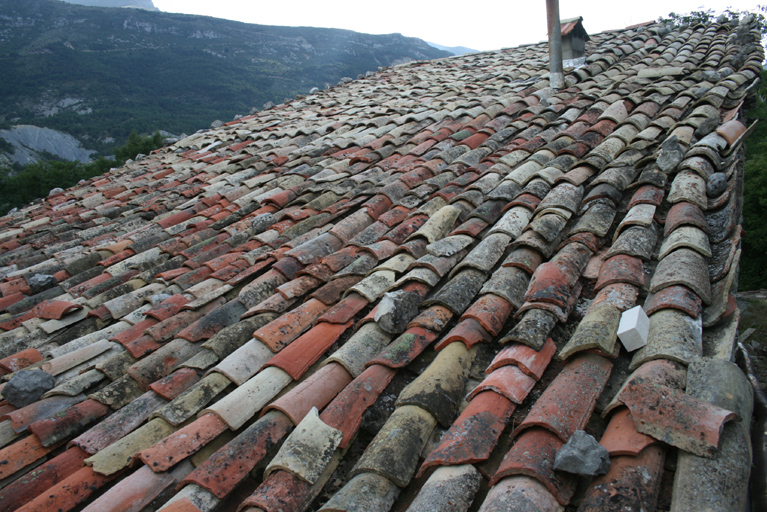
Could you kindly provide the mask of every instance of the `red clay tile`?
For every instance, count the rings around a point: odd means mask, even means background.
[[[195,322],[214,309],[224,304],[225,298],[219,297],[197,310],[193,311],[182,311],[164,320],[157,324],[145,329],[144,334],[151,336],[156,342],[163,342],[168,340]]]
[[[648,296],[644,306],[645,311],[648,316],[662,309],[669,308],[676,309],[684,312],[693,318],[698,318],[702,311],[702,302],[699,296],[687,287],[679,285],[674,285],[660,290],[655,293]]]
[[[309,299],[302,305],[278,318],[254,332],[253,337],[266,344],[272,351],[277,352],[293,341],[317,319],[322,314],[327,310],[327,306],[317,299]]]
[[[174,278],[172,282],[185,290],[193,286],[202,282],[209,277],[212,272],[208,267],[200,267],[193,271],[184,273],[184,274]]]
[[[419,327],[409,327],[404,333],[394,340],[374,358],[366,364],[367,367],[377,364],[386,366],[393,369],[401,368],[407,365],[411,362],[427,348],[436,338],[437,334],[427,329]]]
[[[272,411],[262,417],[211,456],[182,481],[181,485],[192,483],[196,484],[211,492],[219,498],[225,497],[253,468],[260,461],[265,457],[270,449],[287,435],[294,425],[286,415],[276,411]]]
[[[175,501],[163,507],[163,512],[202,512],[189,498],[185,497]]]
[[[607,285],[621,283],[627,283],[642,289],[645,285],[644,268],[642,260],[638,258],[621,254],[607,259],[602,265],[599,272],[599,277],[595,286],[595,290],[599,290]]]
[[[593,233],[587,232],[581,232],[572,235],[564,242],[560,248],[569,243],[576,242],[581,244],[585,246],[593,252],[597,252],[601,248],[603,244],[603,240],[597,237]]]
[[[321,281],[311,276],[304,275],[296,278],[284,284],[277,287],[277,291],[287,299],[297,298],[302,296],[314,289],[321,284]]]
[[[102,305],[102,306],[90,311],[88,314],[89,317],[95,317],[103,322],[107,322],[112,319],[111,313],[107,307]]]
[[[161,472],[166,471],[183,460],[195,454],[203,447],[212,441],[227,429],[227,425],[214,414],[204,414],[204,415],[155,444],[151,447],[141,451],[137,457],[154,472]]]
[[[600,289],[596,296],[593,300],[589,309],[590,310],[604,303],[623,311],[633,308],[636,304],[639,292],[638,287],[624,283],[613,284],[607,285]]]
[[[509,266],[521,268],[531,274],[533,274],[536,269],[543,261],[542,255],[537,251],[528,247],[518,247],[512,251],[508,258],[503,263],[504,268]]]
[[[82,468],[82,463],[88,454],[74,446],[22,476],[4,488],[0,490],[0,509],[9,511],[13,511],[40,495],[45,491]]]
[[[42,303],[34,308],[35,315],[39,318],[50,319],[60,319],[65,315],[69,313],[83,308],[83,306],[81,305],[66,301],[61,301],[53,300],[51,301],[46,301]]]
[[[326,265],[330,268],[332,272],[337,272],[349,265],[356,259],[358,252],[358,248],[351,246],[341,249],[341,250],[322,259],[321,263]]]
[[[228,280],[227,284],[235,286],[243,282],[247,279],[260,272],[264,268],[272,264],[274,259],[271,256],[259,261],[254,265],[247,268]]]
[[[725,422],[738,419],[738,414],[694,398],[674,389],[653,383],[640,377],[634,377],[618,394],[617,399],[629,408],[636,429],[640,432],[654,437],[679,448],[702,457],[714,457],[717,451],[720,434]]]
[[[0,284],[0,293],[5,297],[20,292],[28,296],[31,292],[31,289],[23,277],[18,277],[5,282]]]
[[[434,304],[423,311],[410,322],[407,327],[408,331],[412,327],[416,327],[426,329],[433,332],[441,332],[447,325],[452,318],[453,314],[448,308]]]
[[[505,212],[512,208],[516,206],[522,206],[529,209],[533,211],[537,208],[541,201],[541,199],[531,194],[527,193],[523,193],[516,197],[504,207],[503,212]]]
[[[141,467],[112,487],[106,492],[90,503],[87,508],[82,509],[86,512],[137,512],[149,505],[164,491],[177,482],[177,476],[171,473],[156,474],[146,467]],[[187,468],[191,471],[191,465],[184,468],[179,468],[178,472],[182,472]]]
[[[517,436],[530,427],[541,427],[549,430],[558,436],[565,443],[576,430],[583,430],[592,414],[595,404],[606,384],[612,368],[611,360],[592,354],[584,354],[568,360],[564,368],[535,403],[525,419],[511,436]]]
[[[283,313],[289,309],[294,304],[299,300],[297,299],[287,299],[278,293],[276,293],[262,302],[246,311],[240,318],[240,321],[262,313]]]
[[[321,409],[326,405],[345,387],[352,381],[352,377],[344,367],[332,361],[310,376],[287,393],[263,409],[262,416],[272,410],[277,410],[288,416],[295,425],[299,424],[309,411],[314,407]]]
[[[424,225],[429,218],[428,216],[419,214],[404,220],[395,227],[386,233],[385,238],[397,245],[403,243],[407,237],[417,231],[420,227]]]
[[[326,322],[340,324],[346,323],[354,318],[356,314],[363,310],[369,303],[364,297],[356,293],[351,293],[337,304],[326,311],[323,315],[318,318],[317,322]]]
[[[363,325],[370,322],[374,322],[378,307],[381,303],[377,304],[355,325],[355,331],[359,329]]]
[[[467,407],[448,430],[442,436],[438,445],[426,458],[416,477],[421,478],[425,471],[434,466],[447,465],[471,464],[483,461],[489,458],[515,408],[514,404],[504,397],[493,391],[485,391],[475,396],[469,403]]]
[[[185,267],[175,269],[158,273],[155,277],[158,279],[162,279],[169,282],[178,278],[190,272],[189,268]]]
[[[186,210],[173,214],[157,222],[164,230],[170,227],[183,222],[190,219],[194,216],[194,212],[191,210]]]
[[[54,274],[53,275],[59,283],[63,282],[72,277],[66,270],[60,270]]]
[[[646,447],[659,442],[647,435],[639,433],[636,429],[632,418],[628,408],[620,407],[613,415],[599,443],[609,452],[611,456],[620,455],[625,455],[638,456]]]
[[[0,298],[0,311],[2,311],[26,298],[28,296],[20,292],[13,292],[15,293]]]
[[[91,467],[84,467],[57,483],[17,510],[17,512],[67,512],[84,503],[96,492],[102,487],[122,474],[122,471],[106,476],[95,473]]]
[[[109,338],[109,341],[114,341],[124,345],[141,337],[145,331],[147,329],[159,323],[155,318],[148,318],[124,330]]]
[[[309,505],[313,497],[312,485],[293,474],[286,471],[278,470],[270,474],[247,499],[240,504],[237,511],[253,510],[251,507],[268,512],[296,510],[305,510]]]
[[[660,206],[663,200],[665,193],[663,189],[652,185],[644,185],[637,189],[632,197],[628,207],[629,209],[638,204],[652,204],[656,206]]]
[[[330,267],[322,263],[317,263],[307,267],[298,273],[299,276],[310,276],[323,282],[326,282],[333,276],[334,272],[330,268]]]
[[[171,374],[149,385],[149,388],[160,396],[169,401],[173,399],[200,380],[200,378],[196,371],[190,368],[179,368]]]
[[[372,365],[366,369],[355,379],[341,391],[323,411],[319,418],[327,424],[343,432],[343,438],[340,444],[340,448],[345,449],[353,439],[362,421],[362,416],[367,409],[374,404],[380,394],[390,382],[396,371],[381,365]]]
[[[150,336],[145,335],[123,344],[124,347],[133,357],[138,359],[160,348],[162,345],[158,343]]]
[[[709,233],[709,228],[702,210],[698,206],[685,202],[680,202],[673,205],[670,209],[666,217],[664,225],[664,236],[668,236],[673,230],[682,225],[691,225],[702,229],[704,232]]]
[[[45,456],[57,446],[45,447],[39,439],[34,435],[30,435],[5,447],[0,450],[0,479],[6,479],[21,469]]]
[[[391,200],[386,196],[382,194],[378,194],[363,204],[367,211],[367,213],[371,218],[375,220],[389,210],[392,206]]]
[[[39,420],[46,418],[78,403],[84,399],[82,395],[77,397],[55,396],[41,400],[0,417],[0,422],[4,419],[10,419],[15,432],[20,432],[24,430],[31,424]]]
[[[390,228],[398,224],[407,218],[407,217],[412,211],[402,206],[397,206],[381,215],[377,220]],[[429,178],[432,177],[426,169],[424,176],[429,175]],[[411,172],[417,172],[420,170],[417,169]]]
[[[611,510],[655,510],[658,503],[664,468],[664,449],[659,446],[651,446],[636,456],[619,456],[611,457],[609,471],[604,475],[596,477],[591,483],[579,507],[579,512],[601,512]]]
[[[572,277],[566,267],[550,261],[539,266],[534,273],[527,290],[525,297],[526,302],[542,302],[552,304],[560,308],[564,308],[571,296],[571,289],[570,284]]]
[[[461,235],[467,235],[473,237],[478,236],[489,224],[485,221],[476,217],[472,217],[458,226],[448,234],[448,236]]]
[[[111,256],[111,257],[105,259],[96,263],[96,265],[100,265],[106,267],[111,266],[119,262],[129,258],[135,255],[134,251],[130,249],[127,249]]]
[[[493,370],[482,382],[469,393],[468,398],[469,400],[473,399],[476,395],[485,391],[494,391],[500,394],[516,404],[521,404],[525,399],[536,383],[535,379],[523,372],[516,365],[506,365]]]
[[[11,373],[27,367],[32,364],[42,361],[43,357],[37,349],[33,348],[29,348],[16,353],[0,360],[0,368],[1,368]]]
[[[491,294],[487,294],[482,296],[475,302],[466,311],[461,318],[472,318],[478,321],[482,327],[494,336],[498,335],[507,319],[510,315],[512,310],[511,304],[504,299],[496,295]]]
[[[455,341],[459,341],[465,344],[469,349],[478,343],[489,341],[494,337],[484,329],[476,319],[469,318],[462,320],[441,340],[435,346],[435,350],[441,350]]]
[[[561,472],[555,472],[553,467],[556,454],[565,443],[547,429],[536,428],[524,432],[504,458],[489,485],[494,485],[502,478],[514,475],[524,475],[535,479],[545,485],[561,505],[567,505],[572,497],[576,487],[577,479],[571,475]]]
[[[335,304],[347,290],[362,280],[362,276],[348,276],[346,277],[342,277],[332,280],[311,294],[310,297],[316,299],[329,306]]]
[[[10,320],[0,323],[0,329],[7,331],[13,330],[22,326],[22,323],[35,317],[35,313],[32,309],[21,314],[16,315]]]
[[[551,338],[547,338],[542,348],[537,351],[526,345],[517,343],[507,346],[498,353],[485,372],[489,373],[503,366],[513,364],[518,366],[521,371],[539,381],[557,349],[556,346]]]
[[[79,434],[90,424],[104,416],[109,412],[109,408],[94,400],[88,399],[50,417],[33,423],[28,427],[31,432],[40,439],[43,446],[49,447],[65,439]]]
[[[344,324],[319,323],[295,340],[269,360],[264,366],[275,366],[289,374],[294,380],[298,381],[310,366],[316,362],[323,353],[340,338],[345,331],[352,325],[351,321]]]

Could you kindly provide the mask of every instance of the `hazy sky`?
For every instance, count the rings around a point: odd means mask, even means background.
[[[374,34],[398,33],[447,46],[464,46],[478,50],[489,50],[546,40],[546,13],[544,0],[525,2],[514,0],[498,0],[442,2],[410,0],[361,1],[357,0],[288,0],[278,1],[248,0],[152,0],[161,11],[203,15],[265,25],[304,26],[339,28]],[[709,0],[703,8],[700,0],[579,1],[575,0],[560,0],[560,14],[562,19],[583,15],[584,25],[589,34],[654,20],[671,12],[682,13],[709,8],[719,12],[729,7],[735,10],[754,10],[758,4],[754,1],[722,0]]]

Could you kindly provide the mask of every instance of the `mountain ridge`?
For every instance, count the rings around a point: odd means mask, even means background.
[[[0,0],[0,64],[6,72],[0,74],[0,129],[22,124],[51,128],[73,135],[89,148],[106,152],[126,139],[132,129],[147,134],[159,129],[175,133],[189,133],[208,126],[214,119],[230,120],[235,114],[247,114],[251,108],[308,93],[314,87],[332,86],[341,79],[403,62],[450,56],[421,40],[396,34],[372,35],[337,29],[264,26],[200,16],[131,9],[117,9],[82,6],[54,0],[31,0],[21,3],[10,0]]]
[[[59,0],[68,3],[96,7],[116,8],[127,7],[145,9],[159,11],[159,9],[153,4],[152,0]]]

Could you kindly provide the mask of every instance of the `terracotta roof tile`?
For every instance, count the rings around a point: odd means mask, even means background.
[[[0,508],[106,510],[143,507],[150,499],[167,511],[242,507],[377,511],[472,506],[486,512],[564,507],[577,492],[582,510],[604,510],[616,504],[653,508],[659,495],[741,502],[748,477],[743,429],[722,412],[704,433],[705,443],[690,440],[714,410],[750,416],[739,401],[722,403],[719,389],[729,370],[711,366],[711,386],[695,384],[700,356],[731,358],[739,314],[730,290],[736,284],[739,256],[744,114],[763,57],[758,45],[738,45],[728,24],[671,29],[651,22],[636,28],[589,35],[586,66],[566,70],[567,89],[553,89],[548,81],[545,43],[393,67],[191,135],[178,143],[0,219],[1,372],[38,367],[56,378],[55,388],[27,407],[1,406],[0,439],[8,456],[9,484],[0,491]],[[610,472],[588,484],[553,470],[553,455],[578,427],[598,433],[606,426],[595,410],[612,418],[602,441],[614,454]],[[615,340],[616,320],[641,298],[651,319],[648,345],[630,355]],[[686,425],[660,421],[639,409],[653,398],[706,413]],[[387,291],[412,292],[418,307],[390,310],[377,324],[376,315]],[[726,172],[728,188],[716,197],[707,197],[704,185],[713,172]],[[669,440],[681,447],[676,468],[662,465]],[[725,459],[741,465],[734,485],[716,465]],[[701,71],[721,68],[731,72],[716,83],[699,79]],[[314,458],[297,449],[300,438],[323,451]],[[325,424],[310,436],[300,426],[309,420]],[[41,287],[30,279],[37,273],[56,277]],[[706,492],[688,491],[704,472]],[[638,411],[628,415],[615,390]],[[627,380],[611,367],[636,369]],[[506,428],[519,401],[515,430]],[[672,391],[655,398],[659,385]]]

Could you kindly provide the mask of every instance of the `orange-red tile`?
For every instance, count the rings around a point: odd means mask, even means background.
[[[154,472],[166,471],[186,458],[194,454],[217,437],[227,429],[227,425],[214,414],[205,414],[152,446],[142,451],[138,455],[141,461],[149,467]]]
[[[321,409],[326,405],[347,385],[351,382],[352,378],[348,371],[339,364],[332,362],[323,367],[285,394],[263,409],[262,415],[267,413],[271,410],[278,410],[286,414],[297,425],[313,407]]]
[[[500,367],[513,364],[518,366],[523,372],[537,380],[540,379],[556,351],[556,346],[551,338],[548,338],[539,352],[530,347],[519,343],[512,344],[505,347],[497,354],[486,371],[489,373]]]
[[[367,409],[374,404],[380,394],[386,387],[394,376],[396,371],[381,365],[373,365],[369,367],[341,391],[323,411],[320,417],[326,424],[342,431],[344,436],[340,445],[342,449],[347,447],[354,437],[362,421],[362,416]]]
[[[315,363],[324,352],[339,339],[342,335],[351,325],[351,321],[344,324],[335,324],[323,322],[317,324],[283,349],[268,361],[264,366],[275,366],[286,372],[295,380],[299,380],[310,366]]]
[[[45,447],[39,439],[34,435],[30,435],[5,447],[0,450],[0,479],[4,479],[9,477],[26,466],[38,460],[46,455],[56,447],[54,446]]]
[[[435,345],[435,350],[442,350],[443,348],[456,341],[463,342],[469,349],[478,343],[489,341],[494,337],[484,329],[476,319],[472,318],[467,318],[461,320],[446,336]]]
[[[577,479],[568,473],[554,471],[554,461],[556,454],[565,443],[555,435],[546,429],[536,428],[525,431],[518,439],[504,458],[491,481],[491,486],[504,477],[515,475],[524,475],[536,479],[547,487],[561,505],[567,505],[572,497],[576,487]]]
[[[7,370],[9,372],[15,372],[28,366],[43,360],[43,357],[37,349],[33,348],[29,348],[16,353],[0,360],[0,368]]]
[[[498,442],[507,422],[515,408],[514,404],[501,395],[493,391],[485,391],[475,396],[466,408],[453,424],[442,436],[438,444],[426,458],[417,476],[420,477],[429,468],[441,465],[452,465],[471,464],[488,459]]]
[[[264,343],[276,353],[293,341],[317,319],[322,314],[327,310],[327,306],[317,299],[309,299],[305,303],[293,310],[285,314],[254,332],[253,337]]]
[[[31,501],[20,508],[16,512],[67,512],[84,503],[97,491],[112,480],[120,476],[122,472],[118,472],[108,476],[101,475],[94,472],[92,468],[86,466],[51,487]]]
[[[82,468],[82,463],[89,455],[77,447],[73,447],[53,458],[17,479],[6,487],[0,490],[0,509],[9,511],[13,511],[40,495],[45,491]]]
[[[171,374],[149,385],[149,388],[160,396],[170,401],[200,380],[198,373],[194,370],[190,368],[179,368]]]

